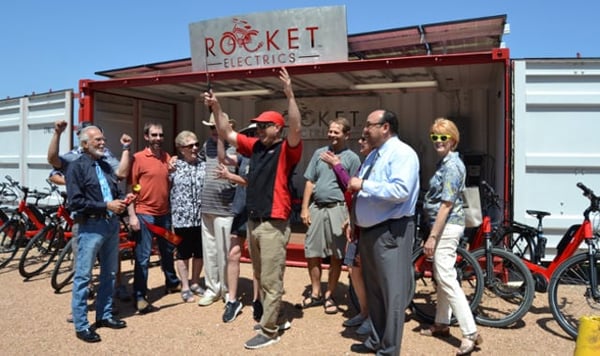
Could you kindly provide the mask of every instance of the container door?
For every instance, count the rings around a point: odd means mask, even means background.
[[[73,120],[73,90],[66,90],[11,99],[0,100],[0,140],[2,149],[0,151],[0,180],[4,180],[7,174],[22,184],[31,188],[41,190],[49,187],[45,181],[52,167],[47,162],[47,151],[49,143],[54,131],[54,121],[61,119],[66,120],[69,124],[69,133]],[[66,133],[61,136],[60,152],[67,152],[71,147],[72,139],[71,135]]]
[[[600,129],[600,59],[532,60],[514,60],[513,86],[514,104],[513,108],[514,126],[514,220],[535,226],[537,221],[526,213],[527,209],[549,211],[552,215],[544,219],[544,226],[548,241],[547,257],[553,258],[554,248],[569,226],[582,221],[582,214],[589,202],[576,185],[578,181],[583,183],[599,194],[600,190],[600,140],[598,136]],[[600,223],[596,217],[595,224]]]

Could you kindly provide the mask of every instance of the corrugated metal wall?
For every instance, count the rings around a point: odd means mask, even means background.
[[[72,122],[73,102],[73,94],[71,90],[40,94],[12,99],[0,100],[0,180],[4,180],[5,175],[10,175],[22,184],[31,188],[43,189],[49,186],[45,181],[51,168],[47,163],[47,149],[54,130],[54,121],[63,119],[70,123]],[[61,138],[60,152],[67,152],[71,146],[72,139],[70,133],[64,133]],[[71,123],[67,129],[71,130]]]
[[[582,221],[582,213],[589,203],[575,183],[581,182],[600,194],[600,140],[598,136],[600,129],[600,60],[586,59],[572,59],[560,60],[543,59],[539,60],[515,60],[513,77],[514,113],[514,220],[536,226],[538,221],[525,213],[527,209],[543,210],[553,214],[544,219],[544,227],[549,239],[548,246],[555,247],[567,228]]]

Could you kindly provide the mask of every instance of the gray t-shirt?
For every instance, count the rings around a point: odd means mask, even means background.
[[[344,194],[338,183],[334,170],[325,162],[320,159],[320,154],[331,149],[327,146],[317,149],[314,153],[306,169],[304,176],[307,180],[315,183],[312,200],[318,203],[344,202]],[[342,165],[351,176],[355,175],[360,165],[360,160],[357,154],[348,148],[336,153],[340,158]]]

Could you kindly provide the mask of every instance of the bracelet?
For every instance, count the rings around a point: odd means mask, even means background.
[[[122,146],[122,150],[130,150],[130,144],[123,144]]]

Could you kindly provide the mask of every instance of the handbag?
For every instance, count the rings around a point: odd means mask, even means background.
[[[465,227],[468,228],[478,227],[482,222],[482,215],[480,195],[479,191],[479,187],[466,187],[463,192],[463,208],[465,216]]]

